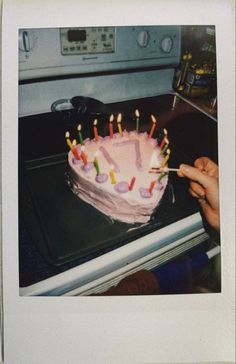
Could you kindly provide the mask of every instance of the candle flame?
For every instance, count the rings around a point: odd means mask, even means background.
[[[137,108],[135,111],[135,116],[138,117],[140,116],[139,110]]]
[[[75,138],[72,142],[73,145],[76,146],[77,142]]]
[[[122,115],[120,112],[117,117],[117,123],[120,123],[122,119]]]
[[[109,120],[109,122],[113,122],[114,118],[114,116],[115,115],[111,114]]]
[[[163,132],[166,136],[168,133],[167,129],[164,128],[163,131]]]
[[[152,168],[159,168],[161,164],[159,158],[158,160],[157,153],[155,152],[153,152],[152,156],[151,156],[149,168],[151,169]]]
[[[170,151],[171,153],[170,149],[167,149],[166,154],[170,155]]]
[[[65,138],[69,138],[70,136],[70,134],[68,130],[65,134]]]
[[[78,131],[81,131],[82,127],[80,123],[77,128]]]
[[[93,125],[96,126],[97,124],[97,119],[95,119]]]
[[[156,123],[156,118],[153,116],[155,115],[151,115],[152,122],[155,123]]]

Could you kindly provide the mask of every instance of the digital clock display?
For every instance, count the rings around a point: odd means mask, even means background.
[[[68,31],[67,35],[68,39],[69,42],[86,41],[86,32],[85,30],[81,30],[75,29],[77,30],[68,30]]]

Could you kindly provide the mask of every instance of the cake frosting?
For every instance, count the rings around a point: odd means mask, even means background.
[[[156,139],[150,138],[147,133],[138,133],[135,131],[128,132],[123,130],[123,133],[114,133],[113,137],[107,136],[103,138],[100,135],[97,140],[91,139],[84,140],[83,145],[79,144],[75,145],[73,150],[68,153],[68,162],[70,174],[70,184],[73,192],[84,201],[90,204],[95,208],[113,219],[128,223],[145,223],[149,221],[151,216],[158,205],[163,195],[168,182],[168,174],[162,175],[160,180],[160,174],[149,173],[150,169],[150,164],[155,163],[155,167],[161,166],[163,159],[161,151],[157,143]]]

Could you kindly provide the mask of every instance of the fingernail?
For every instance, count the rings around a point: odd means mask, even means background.
[[[180,168],[183,172],[188,172],[189,170],[189,169],[188,165],[182,164],[181,163]]]

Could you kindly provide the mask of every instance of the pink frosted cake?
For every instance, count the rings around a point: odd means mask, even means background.
[[[135,131],[127,132],[125,131],[121,134],[116,132],[111,139],[110,135],[103,138],[99,136],[96,141],[88,139],[84,140],[84,145],[78,144],[68,153],[68,162],[70,171],[72,191],[80,198],[111,218],[117,220],[127,223],[145,223],[149,221],[152,214],[158,205],[164,193],[168,180],[168,174],[157,174],[149,173],[152,163],[157,167],[161,166],[164,157],[161,154],[156,139],[150,138],[147,133],[138,133]]]

